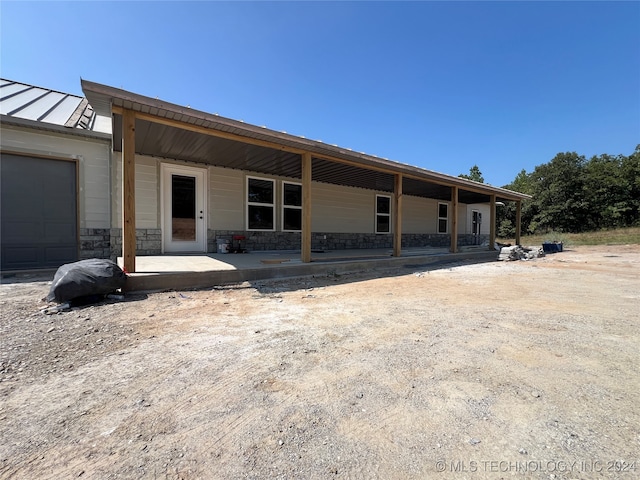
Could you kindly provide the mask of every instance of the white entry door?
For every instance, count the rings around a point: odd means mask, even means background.
[[[207,245],[206,204],[206,170],[196,168],[164,164],[162,168],[162,207],[162,213],[163,221],[162,225],[163,247],[163,252],[192,252],[197,253],[206,252]]]

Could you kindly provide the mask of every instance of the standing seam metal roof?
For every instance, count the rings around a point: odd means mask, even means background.
[[[94,110],[85,98],[75,95],[35,86],[5,79],[0,79],[0,114],[13,119],[20,119],[69,128],[106,133],[111,133],[110,128],[106,132],[105,128],[96,128],[96,120],[98,116]]]

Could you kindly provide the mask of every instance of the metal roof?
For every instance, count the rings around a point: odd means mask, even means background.
[[[118,151],[122,143],[122,109],[138,112],[136,120],[136,152],[145,155],[174,159],[295,178],[301,178],[300,153],[311,152],[313,162],[312,177],[314,181],[392,192],[395,174],[403,174],[403,194],[445,200],[451,200],[451,186],[459,186],[459,200],[464,203],[486,203],[493,194],[498,201],[527,200],[528,195],[393,161],[257,126],[177,105],[97,83],[81,80],[83,92],[98,114],[113,117],[113,146]]]
[[[98,115],[85,98],[75,95],[4,79],[0,79],[0,113],[3,123],[14,123],[19,120],[41,124],[40,126],[55,126],[107,134],[111,134],[111,121],[104,122],[104,117]]]

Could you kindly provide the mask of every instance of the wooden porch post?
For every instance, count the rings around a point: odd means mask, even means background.
[[[521,239],[521,200],[517,200],[516,203],[516,212],[515,241],[516,245],[520,245]]]
[[[458,187],[456,186],[451,187],[452,191],[452,199],[451,232],[451,236],[450,253],[457,253],[458,249],[457,241],[458,227]]]
[[[494,250],[495,246],[496,234],[496,194],[490,196],[490,223],[489,246],[489,250]]]
[[[312,168],[312,161],[310,152],[302,153],[302,225],[301,244],[301,261],[305,263],[311,262],[311,190]]]
[[[135,202],[135,113],[130,110],[124,110],[122,116],[122,212],[122,245],[123,265],[126,271],[130,273],[135,273],[136,241]]]
[[[397,257],[401,256],[402,228],[402,184],[403,178],[402,174],[396,174],[394,178],[394,195],[395,199],[393,212],[394,222],[393,252],[393,256]]]

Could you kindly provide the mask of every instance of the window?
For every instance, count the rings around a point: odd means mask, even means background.
[[[302,231],[302,184],[283,182],[282,215],[282,231]]]
[[[274,213],[274,196],[275,184],[274,180],[251,177],[247,177],[247,230],[267,230],[271,231],[275,230]]]
[[[448,233],[448,204],[444,203],[438,203],[438,233]]]
[[[376,226],[375,233],[390,233],[391,221],[391,196],[376,195]]]

